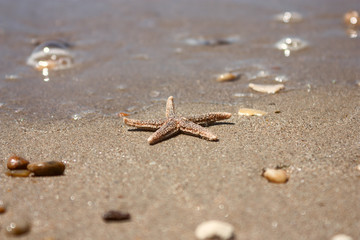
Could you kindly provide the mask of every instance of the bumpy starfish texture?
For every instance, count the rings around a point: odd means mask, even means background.
[[[131,126],[142,129],[149,130],[156,130],[147,140],[149,144],[155,144],[172,136],[180,132],[198,136],[210,141],[216,141],[219,139],[215,135],[205,128],[198,124],[206,124],[206,125],[222,120],[229,119],[232,115],[231,113],[223,112],[217,112],[209,113],[201,115],[186,117],[180,117],[175,114],[175,110],[174,105],[173,98],[174,97],[170,96],[167,101],[166,108],[166,119],[160,120],[151,120],[143,121],[139,120],[131,119],[124,117],[123,120],[126,125]]]

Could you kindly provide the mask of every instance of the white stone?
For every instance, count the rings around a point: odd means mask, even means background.
[[[224,222],[216,220],[212,220],[203,222],[200,225],[199,224],[195,231],[195,234],[198,239],[209,239],[217,237],[221,239],[227,240],[232,238],[234,234],[234,228],[231,224]]]
[[[333,240],[353,240],[353,238],[347,235],[343,234],[338,234],[334,236],[330,239]]]

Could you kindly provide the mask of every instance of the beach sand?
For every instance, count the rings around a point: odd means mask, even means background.
[[[227,111],[234,114],[231,119],[208,128],[220,138],[219,142],[211,142],[195,137],[182,134],[152,146],[145,141],[151,133],[146,131],[131,131],[119,117],[100,117],[95,115],[72,122],[60,121],[29,122],[18,117],[1,118],[0,125],[1,186],[0,191],[1,199],[8,204],[6,213],[0,216],[0,238],[4,240],[6,222],[17,217],[25,217],[32,224],[30,233],[19,239],[43,239],[50,237],[57,239],[195,239],[194,232],[197,225],[206,220],[216,219],[231,223],[235,228],[236,239],[329,239],[335,234],[344,233],[356,239],[360,234],[358,226],[360,219],[360,172],[356,167],[360,164],[359,145],[360,98],[359,89],[334,86],[328,88],[285,92],[247,101],[242,105],[224,105],[187,102],[181,98],[182,105],[175,100],[177,113],[186,115],[214,111]],[[67,163],[64,176],[47,177],[12,178],[5,175],[6,160],[14,153],[32,162],[58,160]],[[284,166],[290,173],[290,180],[285,184],[274,184],[261,177],[262,168]],[[116,223],[105,223],[101,217],[106,211],[112,209],[127,211],[131,214],[131,221]],[[144,119],[163,117],[165,112],[165,101],[129,117]],[[267,111],[268,115],[261,117],[237,116],[239,107],[249,107]]]
[[[196,240],[194,232],[199,223],[209,220],[221,220],[234,225],[236,240],[291,239],[330,239],[337,234],[346,234],[355,240],[360,238],[360,85],[359,37],[348,33],[350,29],[343,21],[344,14],[359,7],[358,0],[279,1],[229,0],[184,0],[180,1],[158,0],[50,1],[36,0],[0,1],[0,200],[6,203],[6,212],[0,215],[0,239],[11,239],[5,233],[9,222],[24,218],[31,226],[30,231],[17,239],[43,240],[88,239],[123,239],[138,240],[171,239]],[[164,118],[166,99],[173,95],[177,113],[184,116],[219,111],[232,113],[233,117],[207,128],[219,138],[219,142],[211,142],[192,136],[181,134],[152,146],[146,142],[152,132],[135,130],[125,125],[117,114],[122,112],[130,114],[129,118],[143,119]],[[41,72],[25,64],[38,43],[59,39],[70,44],[66,50],[74,59],[74,64],[67,70]],[[64,176],[13,178],[5,175],[7,160],[13,153],[32,162],[63,161],[66,165]],[[289,181],[284,184],[271,183],[261,176],[263,169],[281,167],[289,171]],[[123,222],[107,223],[101,217],[109,210],[119,210],[130,213],[131,219]],[[249,84],[284,84],[285,88],[274,94],[258,93],[249,88]],[[304,49],[287,52],[276,49],[275,44],[286,37],[305,45]],[[301,21],[289,24],[275,20],[274,15],[293,10],[303,16]],[[252,108],[268,112],[265,116],[242,117],[237,114],[240,108]],[[237,77],[234,81],[217,82],[217,76],[232,71]],[[200,44],[204,39],[213,45]]]

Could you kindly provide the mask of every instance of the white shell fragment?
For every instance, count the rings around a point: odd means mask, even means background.
[[[353,238],[347,235],[343,234],[338,234],[334,236],[330,239],[333,240],[353,240]]]
[[[259,110],[246,108],[240,108],[238,112],[239,115],[252,116],[262,116],[267,114],[267,112]]]
[[[276,183],[285,183],[288,181],[289,177],[289,176],[285,170],[283,169],[277,169],[265,168],[263,171],[262,176],[266,178],[269,182]]]
[[[259,84],[249,83],[248,87],[249,86],[252,89],[256,91],[265,93],[272,94],[276,93],[285,87],[284,84]]]
[[[231,81],[235,80],[239,78],[239,74],[236,74],[228,72],[226,73],[225,73],[218,75],[216,79],[218,82],[222,82]]]
[[[234,233],[234,228],[231,224],[224,222],[216,220],[211,220],[209,221],[203,222],[199,225],[198,226],[195,231],[195,234],[198,239],[208,239],[217,238],[225,240],[230,239],[233,237]]]

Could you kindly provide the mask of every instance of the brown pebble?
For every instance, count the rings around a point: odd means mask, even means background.
[[[19,170],[13,170],[5,172],[5,173],[7,176],[16,177],[27,177],[29,176],[31,172],[28,170],[21,169]]]
[[[288,181],[289,177],[287,173],[284,169],[278,169],[264,168],[263,171],[262,176],[266,178],[269,182],[276,183],[285,183]]]
[[[219,82],[233,81],[238,79],[239,78],[239,74],[236,74],[229,72],[225,73],[224,73],[217,76],[216,80]]]
[[[346,13],[345,13],[343,18],[346,25],[347,24],[349,26],[359,26],[360,24],[360,17],[358,12],[356,11],[350,11]]]
[[[27,169],[27,166],[29,163],[30,162],[18,156],[14,155],[10,157],[7,162],[7,168],[11,170],[20,169]]]
[[[26,220],[20,219],[18,220],[9,222],[7,225],[5,230],[8,235],[17,236],[22,235],[30,231],[30,225]]]
[[[5,203],[1,200],[0,201],[0,214],[2,214],[6,212],[6,207]]]
[[[49,176],[62,175],[65,169],[65,164],[61,162],[57,161],[47,161],[49,162],[32,163],[27,166],[28,170],[34,173],[36,177],[37,176]]]
[[[121,221],[130,220],[131,217],[129,213],[120,211],[112,210],[111,210],[107,212],[103,215],[103,220],[106,221]]]

